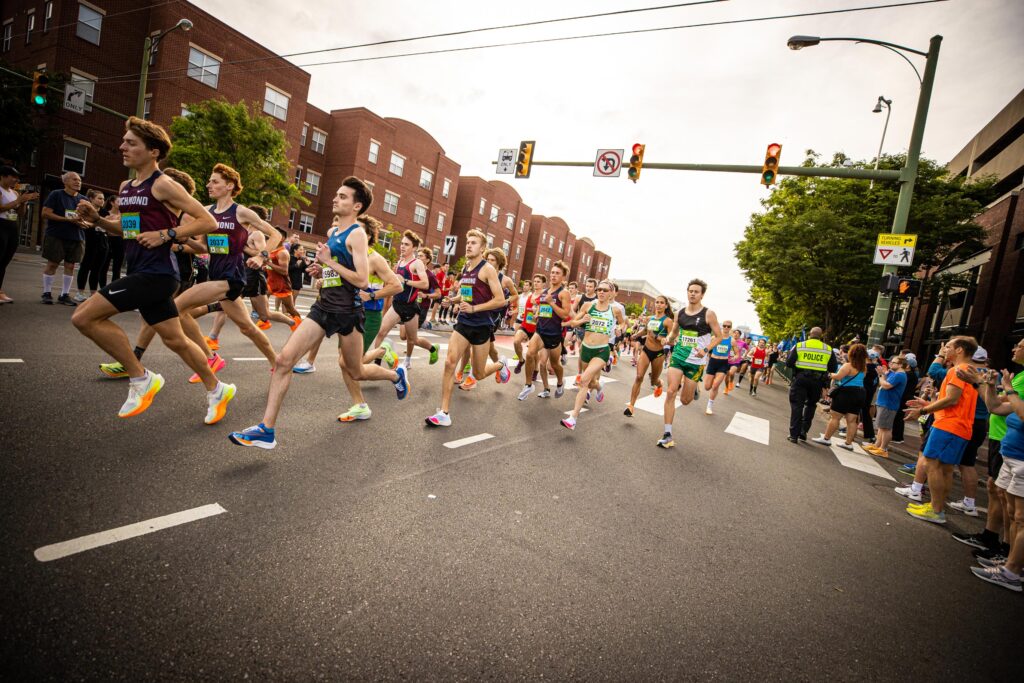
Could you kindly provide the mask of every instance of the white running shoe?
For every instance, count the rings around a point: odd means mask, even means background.
[[[452,422],[449,414],[443,412],[440,409],[435,415],[425,418],[425,422],[427,426],[436,427],[447,427],[451,426]]]
[[[557,385],[554,394],[555,398],[559,398],[563,396],[564,394],[564,386],[562,385]]]
[[[923,497],[921,493],[914,493],[912,486],[905,486],[903,487],[895,487],[894,490],[897,494],[914,501],[919,502],[923,502]]]
[[[519,393],[518,398],[520,401],[524,400],[531,394],[535,391],[535,387],[532,384],[528,385]]]
[[[208,409],[205,420],[205,424],[211,425],[217,423],[225,416],[228,403],[235,397],[236,391],[236,386],[232,384],[227,384],[221,383],[212,391],[207,393],[208,401]]]
[[[829,446],[829,448],[832,444],[831,439],[827,439],[822,436],[810,439],[813,442],[822,445]]]
[[[129,381],[129,394],[127,399],[120,409],[118,416],[122,418],[133,417],[145,411],[151,404],[154,397],[164,387],[164,378],[159,374],[147,371],[146,379],[139,381]]]
[[[551,393],[550,390],[545,389],[539,393],[537,397],[539,398],[546,399],[551,397]]]
[[[302,374],[309,374],[315,372],[316,370],[315,366],[307,360],[302,360],[295,364],[292,370],[293,373]]]
[[[974,517],[978,517],[977,507],[973,506],[967,507],[963,500],[951,502],[948,504],[950,508],[954,509],[968,516]]]
[[[705,414],[707,415],[713,415],[713,410],[711,404],[706,405]]]

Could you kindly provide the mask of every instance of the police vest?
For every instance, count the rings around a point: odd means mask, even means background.
[[[828,345],[821,341],[816,339],[810,339],[800,342],[796,347],[796,358],[795,367],[799,370],[805,370],[819,372],[827,372],[828,364],[833,352],[832,348]]]

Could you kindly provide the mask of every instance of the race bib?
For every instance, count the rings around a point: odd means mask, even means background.
[[[528,324],[534,324],[535,320],[535,313],[531,310],[525,314],[525,322]]]
[[[678,339],[678,345],[693,347],[697,345],[698,339],[698,335],[696,331],[690,330],[681,330]]]
[[[472,283],[462,283],[460,286],[460,297],[462,301],[468,303],[472,303],[473,299],[473,287]]]
[[[588,324],[588,331],[590,331],[599,334],[610,335],[612,326],[612,322],[604,319],[592,319]]]
[[[331,268],[327,267],[323,267],[322,276],[322,283],[321,288],[340,287],[342,284],[342,279],[339,273]],[[337,256],[332,260],[337,261]]]
[[[647,329],[649,332],[656,333],[660,329],[661,325],[661,320],[650,320],[647,325]]]
[[[229,254],[228,235],[219,235],[209,234],[207,237],[207,243],[210,254],[224,255]]]
[[[539,308],[538,316],[541,318],[551,318],[553,315],[553,307],[549,304],[541,304]]]
[[[141,218],[139,213],[121,213],[121,225],[123,238],[133,240],[137,239],[141,230]]]

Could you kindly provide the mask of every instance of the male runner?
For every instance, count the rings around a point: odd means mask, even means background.
[[[536,312],[540,294],[547,283],[547,276],[541,273],[533,275],[532,282],[524,282],[524,293],[520,295],[520,302],[521,318],[520,324],[513,339],[515,353],[518,360],[514,370],[516,374],[520,373],[525,363],[526,353],[523,347],[523,343],[529,343],[535,333],[536,327]]]
[[[543,350],[556,377],[555,397],[559,399],[564,393],[564,372],[561,360],[561,353],[563,346],[563,331],[562,322],[571,316],[571,304],[568,292],[562,283],[569,269],[563,261],[557,261],[551,265],[550,276],[550,284],[540,295],[538,299],[537,321],[536,333],[530,341],[527,352],[526,371],[526,385],[518,396],[519,401],[525,400],[535,389],[533,383],[533,373],[539,364],[538,360]],[[544,389],[537,397],[550,398],[550,393],[546,371],[541,376]]]
[[[485,251],[485,259],[497,272],[506,301],[505,306],[494,312],[492,331],[490,337],[488,356],[492,361],[498,361],[499,356],[496,346],[496,334],[500,329],[508,310],[510,302],[518,298],[519,294],[514,282],[504,273],[507,262],[504,251],[497,248],[490,248]],[[477,383],[470,366],[470,370],[466,375],[461,383],[456,378],[456,384],[459,384],[460,390],[468,391],[473,389]],[[468,347],[462,356],[462,363],[464,367],[470,364],[470,351]]]
[[[203,353],[183,332],[172,297],[179,287],[179,272],[170,246],[176,240],[207,233],[216,228],[215,220],[182,186],[159,171],[158,163],[171,149],[170,139],[163,127],[136,117],[129,117],[119,150],[125,166],[134,171],[136,179],[121,183],[118,201],[119,215],[103,218],[87,199],[79,203],[77,210],[85,219],[112,234],[120,235],[124,238],[128,268],[126,276],[111,283],[78,307],[72,316],[74,326],[127,369],[129,376],[129,396],[119,412],[119,418],[133,417],[145,411],[164,384],[163,376],[148,371],[134,355],[125,332],[110,319],[119,312],[138,310],[147,324],[153,327],[168,348],[175,352],[199,375],[208,392],[205,424],[214,424],[223,418],[227,405],[235,397],[236,387],[218,381],[205,361]],[[193,218],[188,224],[176,229],[179,211]]]
[[[434,273],[435,279],[437,280],[440,296],[433,301],[430,308],[431,312],[431,325],[438,322],[438,315],[448,296],[452,281],[448,274],[448,263],[443,263],[436,266]]]
[[[266,409],[261,423],[229,435],[229,439],[237,445],[270,449],[276,447],[276,422],[293,374],[292,369],[298,359],[327,336],[340,335],[340,355],[347,370],[355,381],[390,381],[394,384],[399,401],[407,396],[409,387],[404,367],[393,371],[375,365],[362,363],[362,310],[356,292],[369,286],[368,237],[364,226],[356,219],[372,205],[372,193],[363,181],[351,175],[343,180],[332,202],[333,212],[345,228],[336,227],[329,230],[327,242],[318,244],[315,263],[310,269],[312,275],[323,278],[320,295],[307,316],[289,338],[277,358],[269,389]]]
[[[301,321],[301,316],[294,305],[294,298],[289,275],[289,265],[291,257],[289,250],[284,241],[288,234],[283,228],[276,228],[282,240],[276,248],[269,250],[269,259],[266,265],[268,290],[275,298],[279,306],[285,308],[285,314],[294,321],[296,327]]]
[[[757,387],[766,366],[768,353],[766,340],[762,338],[758,340],[757,345],[749,351],[748,358],[752,375],[749,388],[749,395],[757,397]]]
[[[719,324],[715,312],[703,306],[702,301],[707,285],[703,280],[694,279],[689,282],[687,290],[687,304],[678,314],[675,326],[669,336],[669,346],[676,342],[671,355],[668,373],[668,386],[664,407],[664,435],[656,444],[663,449],[675,446],[671,427],[675,413],[675,398],[682,388],[681,401],[684,406],[692,402],[707,360],[707,350],[714,347],[724,338],[725,333]]]
[[[447,427],[451,425],[450,406],[456,369],[466,348],[472,347],[472,366],[475,376],[482,377],[496,372],[499,383],[507,383],[511,376],[507,361],[503,358],[498,362],[488,362],[487,356],[493,324],[493,312],[503,307],[506,303],[498,273],[484,258],[486,235],[478,229],[471,229],[466,236],[465,264],[460,275],[457,294],[460,300],[458,311],[459,317],[451,335],[441,384],[442,398],[440,411],[424,420],[429,427]]]
[[[721,327],[724,336],[719,339],[711,350],[704,375],[704,387],[708,394],[708,401],[705,411],[706,415],[713,415],[713,402],[717,398],[719,389],[728,376],[729,372],[729,358],[732,351],[732,321],[723,321]]]

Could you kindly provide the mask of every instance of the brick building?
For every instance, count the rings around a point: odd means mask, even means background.
[[[610,270],[611,258],[609,255],[601,251],[594,251],[593,265],[590,269],[590,275],[598,280],[608,278]]]
[[[593,241],[585,237],[581,237],[574,241],[570,264],[571,268],[571,279],[580,282],[591,276],[590,274],[593,267],[593,263],[595,248]]]
[[[569,239],[570,229],[564,220],[558,217],[550,217],[534,214],[531,219],[524,259],[524,273],[528,273],[531,278],[534,273],[540,272],[546,274],[550,271],[551,265],[559,259],[571,263],[571,255],[566,255],[566,244]]]
[[[505,251],[509,262],[507,268],[509,276],[516,281],[523,277],[526,249],[532,217],[532,210],[513,187],[501,181],[489,181],[473,176],[464,176],[459,179],[458,191],[450,233],[458,238],[456,253],[450,260],[455,263],[464,253],[465,237],[469,230],[475,228],[487,233],[489,244]]]

